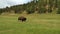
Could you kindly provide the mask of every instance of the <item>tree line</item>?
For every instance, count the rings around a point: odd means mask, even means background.
[[[8,7],[1,9],[0,10],[0,14],[4,13],[5,12],[10,12],[8,13],[14,12],[16,14],[20,14],[25,11],[26,12],[28,13],[26,14],[31,14],[36,12],[40,14],[45,13],[54,13],[55,11],[56,14],[60,14],[60,0],[34,0],[30,2],[29,2],[26,4],[17,5],[9,7]]]

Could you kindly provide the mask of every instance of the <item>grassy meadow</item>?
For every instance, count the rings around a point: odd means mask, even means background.
[[[22,16],[20,15],[0,15],[0,34],[60,34],[60,15],[58,14],[53,14],[55,15],[49,14],[30,14],[28,15],[24,15],[27,19],[27,21],[25,22],[18,21],[18,16]]]

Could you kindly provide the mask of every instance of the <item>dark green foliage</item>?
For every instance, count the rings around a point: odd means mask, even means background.
[[[35,12],[34,10],[27,10],[27,14],[31,14]]]
[[[57,12],[57,14],[60,14],[60,7]]]
[[[57,14],[60,14],[60,10],[58,10]]]
[[[58,1],[58,9],[57,14],[60,14],[60,1]]]
[[[21,13],[23,12],[19,9],[16,9],[15,12],[17,14]]]
[[[0,11],[0,16],[2,12],[3,11]]]
[[[40,8],[41,9],[37,12],[40,13],[46,13],[46,9],[44,7]]]
[[[51,13],[52,11],[52,9],[48,9],[48,13]]]
[[[1,8],[0,11],[0,16],[2,14],[3,10]]]

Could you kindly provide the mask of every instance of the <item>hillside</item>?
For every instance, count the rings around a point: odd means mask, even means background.
[[[56,13],[60,14],[60,1],[58,0],[40,0],[36,1],[38,0],[33,0],[33,1],[26,4],[20,5],[11,6],[9,9],[9,7],[3,8],[5,9],[0,9],[0,13],[6,12],[10,12],[9,13],[13,11],[13,12],[18,14],[19,12],[19,14],[25,11],[29,14],[34,13],[36,12],[41,14],[42,13]]]

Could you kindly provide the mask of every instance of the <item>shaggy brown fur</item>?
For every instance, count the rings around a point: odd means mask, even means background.
[[[19,19],[17,20],[23,21],[21,22],[26,21],[26,18],[22,16],[17,18]]]

